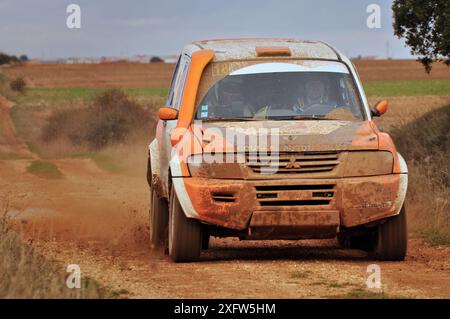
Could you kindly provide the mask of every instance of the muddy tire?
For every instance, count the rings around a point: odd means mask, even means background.
[[[385,222],[377,227],[378,229],[376,241],[373,253],[374,253],[374,257],[380,260],[399,261],[404,260],[407,250],[407,228],[405,207],[403,207],[398,215],[390,218]]]
[[[161,198],[157,194],[153,187],[151,189],[151,201],[149,214],[150,224],[150,241],[152,249],[164,249],[167,244],[168,217],[168,206],[166,202]]]
[[[206,250],[209,249],[210,236],[208,232],[204,229],[202,233],[202,250]]]
[[[202,228],[200,223],[196,220],[187,218],[185,215],[179,202],[172,185],[170,196],[169,211],[169,255],[172,261],[177,262],[189,262],[198,260],[202,246]]]

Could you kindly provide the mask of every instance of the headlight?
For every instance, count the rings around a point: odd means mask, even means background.
[[[392,153],[385,151],[354,151],[352,152],[348,152],[348,156],[345,164],[344,175],[346,177],[366,176],[381,175],[391,174],[393,171],[393,157]]]
[[[208,154],[197,154],[189,157],[187,161],[188,166],[191,176],[195,177],[210,178],[216,178],[223,179],[227,178],[232,179],[237,179],[242,178],[242,173],[239,165],[236,161],[232,161],[223,154],[216,156]]]

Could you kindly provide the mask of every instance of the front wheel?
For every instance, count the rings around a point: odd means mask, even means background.
[[[200,252],[202,247],[202,228],[200,223],[196,220],[187,218],[184,213],[178,199],[173,186],[172,186],[170,194],[169,215],[169,255],[173,262],[188,262],[197,260],[200,256]]]
[[[390,218],[384,223],[378,226],[377,236],[373,253],[378,260],[400,261],[405,259],[407,251],[407,232],[406,211],[404,205],[399,214]]]

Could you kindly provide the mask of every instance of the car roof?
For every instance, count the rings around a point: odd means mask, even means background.
[[[308,41],[293,39],[269,38],[243,38],[241,39],[221,39],[196,41],[184,48],[183,53],[190,55],[197,50],[206,49],[212,49],[215,53],[214,61],[242,60],[259,59],[267,59],[267,57],[263,58],[259,57],[256,52],[256,47],[285,47],[289,48],[291,52],[291,56],[285,58],[296,59],[311,59],[340,60],[340,55],[332,46],[320,41]]]

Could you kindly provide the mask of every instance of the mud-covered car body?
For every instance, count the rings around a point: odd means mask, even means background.
[[[148,178],[154,197],[158,199],[162,214],[169,214],[172,194],[187,220],[198,222],[203,244],[210,234],[220,236],[236,236],[242,239],[294,239],[339,237],[342,243],[356,240],[369,242],[368,246],[374,248],[379,240],[376,227],[401,213],[407,189],[407,167],[388,134],[379,131],[372,119],[374,112],[370,110],[361,82],[351,61],[326,43],[278,39],[241,39],[237,40],[213,40],[196,42],[185,47],[177,64],[169,92],[166,108],[162,108],[156,131],[156,136],[149,146],[149,163]],[[293,98],[289,101],[282,96],[294,96],[303,82],[310,83],[307,77],[318,78],[321,88],[333,92],[333,101],[307,108]],[[232,161],[207,161],[202,156],[212,154],[234,154]],[[267,132],[268,143],[251,145],[252,136],[258,135],[260,131]],[[214,105],[228,99],[233,110],[217,108],[224,116],[219,116],[212,111]],[[262,97],[266,102],[256,107],[237,100],[252,99],[252,95]],[[168,227],[170,243],[172,229],[164,217],[163,221],[152,227]],[[276,154],[276,161],[270,162],[265,161],[270,154]],[[400,255],[389,259],[403,259],[406,245]],[[264,82],[267,87],[252,88]],[[283,106],[276,104],[283,99]],[[245,141],[237,146],[237,140]]]

